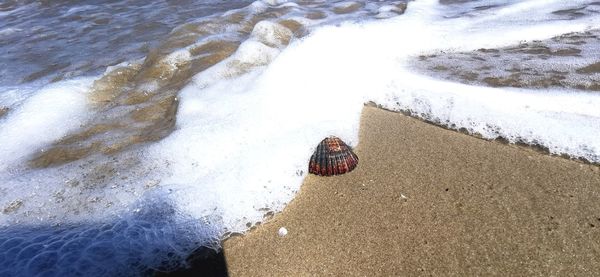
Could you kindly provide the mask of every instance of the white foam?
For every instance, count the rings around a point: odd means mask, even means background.
[[[281,51],[280,48],[284,46],[284,41],[286,37],[291,39],[291,32],[279,24],[267,21],[263,21],[256,24],[249,38],[240,45],[235,53],[231,56],[199,74],[193,78],[193,82],[198,88],[203,88],[217,82],[231,78],[236,81],[235,77],[263,66],[267,65],[278,56]]]
[[[518,89],[501,89],[471,86],[448,82],[408,73],[401,75],[411,80],[410,84],[395,84],[390,87],[396,89],[402,88],[405,92],[401,94],[391,92],[384,98],[375,101],[390,109],[408,111],[421,118],[455,129],[464,128],[470,132],[491,139],[502,137],[514,143],[519,142],[547,147],[553,154],[568,154],[574,157],[581,157],[594,162],[600,161],[600,144],[596,138],[600,127],[600,112],[597,108],[600,103],[600,97],[589,93],[579,92],[542,91]]]
[[[60,138],[72,130],[79,127],[89,115],[86,97],[92,83],[93,79],[76,79],[46,86],[37,92],[8,114],[7,118],[0,122],[0,172],[25,158],[36,151],[40,151],[42,147]]]
[[[271,5],[279,5],[284,4],[290,2],[287,0],[263,0],[264,3]]]
[[[189,51],[185,49],[181,49],[174,52],[170,54],[163,58],[162,63],[169,65],[171,70],[175,70],[182,64],[187,62],[191,59],[191,55]]]
[[[285,46],[293,36],[292,32],[288,29],[279,24],[273,22],[267,21],[260,21],[255,25],[251,34],[251,40],[255,40],[263,43],[270,46],[274,46],[278,48],[281,48]]]
[[[18,28],[13,28],[10,27],[6,28],[0,29],[0,37],[4,36],[8,36],[14,33],[20,32],[23,30]]]
[[[12,108],[17,106],[21,104],[25,100],[29,98],[29,97],[40,89],[41,85],[32,84],[27,86],[23,85],[19,86],[12,86],[4,87],[0,88],[0,106]]]

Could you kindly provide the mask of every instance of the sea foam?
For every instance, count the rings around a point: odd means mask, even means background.
[[[4,120],[0,121],[0,172],[16,162],[21,161],[29,155],[40,149],[51,142],[60,138],[83,123],[90,114],[86,98],[92,83],[93,79],[89,78],[83,78],[46,86],[38,91],[21,105],[13,107],[14,111],[10,112]]]

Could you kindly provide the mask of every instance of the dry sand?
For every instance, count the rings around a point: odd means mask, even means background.
[[[282,212],[266,223],[242,237],[232,238],[224,242],[224,253],[229,273],[234,276],[375,275],[562,275],[597,275],[600,271],[600,172],[599,167],[550,156],[522,147],[483,140],[428,124],[400,114],[365,106],[361,120],[360,142],[355,150],[360,158],[359,167],[349,174],[333,177],[308,176],[295,199]],[[290,232],[284,237],[278,237],[278,229],[283,226]]]

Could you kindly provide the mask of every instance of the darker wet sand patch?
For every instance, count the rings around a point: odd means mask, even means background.
[[[600,73],[600,62],[595,62],[597,63],[594,63],[584,67],[577,70],[578,73],[590,74],[595,73]]]
[[[19,199],[9,202],[2,210],[2,213],[5,214],[10,214],[15,212],[20,209],[23,204],[23,201]]]
[[[0,118],[4,117],[9,111],[9,108],[7,107],[0,107]]]
[[[569,19],[574,19],[582,17],[586,15],[585,8],[586,10],[586,6],[584,6],[582,7],[570,9],[559,10],[552,12],[552,14],[557,15],[564,16],[568,18]]]
[[[541,88],[562,88],[592,91],[600,91],[600,75],[594,73],[600,72],[600,65],[597,61],[598,54],[597,50],[600,45],[599,30],[593,30],[582,33],[572,33],[559,36],[543,41],[531,41],[508,47],[493,49],[480,49],[469,52],[443,52],[420,56],[415,59],[414,65],[427,74],[442,78],[470,84],[483,85],[494,87]],[[588,64],[582,68],[581,64]]]
[[[348,2],[350,3],[345,3],[339,4],[333,7],[332,11],[337,14],[346,14],[355,12],[362,8],[365,4],[358,2]]]
[[[295,20],[290,19],[286,19],[284,20],[280,20],[278,23],[290,30],[294,35],[295,37],[300,38],[306,35],[308,32],[303,24]]]
[[[323,12],[319,11],[311,11],[306,14],[305,17],[309,19],[316,20],[323,19],[327,17],[327,14]]]

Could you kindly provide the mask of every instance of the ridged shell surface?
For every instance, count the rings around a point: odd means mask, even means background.
[[[322,176],[330,176],[342,174],[352,171],[358,165],[358,157],[347,144],[343,142],[340,138],[333,136],[326,138],[320,142],[310,159],[309,166],[309,171],[310,173]]]

